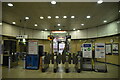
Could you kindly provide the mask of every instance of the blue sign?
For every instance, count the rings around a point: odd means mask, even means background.
[[[91,47],[91,44],[84,44],[83,47]]]

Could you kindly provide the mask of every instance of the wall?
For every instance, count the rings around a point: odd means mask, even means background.
[[[20,27],[16,27],[16,26],[4,23],[3,24],[3,30],[2,28],[3,32],[3,35],[9,36],[13,36],[16,37],[18,35],[24,35],[25,34],[29,36],[29,38],[36,39],[47,39],[47,36],[51,33],[48,31],[42,31],[30,29],[25,29]]]
[[[112,23],[97,27],[88,29],[75,31],[71,31],[69,32],[72,37],[72,39],[81,39],[90,38],[94,38],[106,36],[114,35],[120,33],[120,26],[119,28],[120,24],[119,22],[118,24],[116,20],[115,22],[112,22]]]
[[[80,45],[81,47],[82,43],[86,42],[90,42],[92,40],[89,38],[98,38],[97,39],[94,39],[97,44],[97,42],[101,43],[105,43],[110,42],[111,39],[114,39],[114,41],[120,43],[120,42],[119,38],[116,38],[116,36],[110,37],[105,37],[106,36],[110,36],[115,35],[120,33],[120,22],[119,25],[116,21],[114,22],[113,22],[109,24],[108,24],[102,26],[89,29],[82,30],[76,31],[71,31],[69,32],[72,37],[72,39],[80,39],[78,40],[72,40],[70,46],[71,46],[71,50],[69,51],[73,52],[71,53],[76,52],[81,50]],[[25,30],[26,35],[28,35],[30,39],[42,39],[40,40],[39,40],[39,44],[41,44],[45,46],[45,50],[46,52],[50,52],[50,41],[45,40],[41,40],[43,39],[47,39],[47,37],[50,33],[49,31],[45,31],[43,32],[38,30],[26,29]],[[14,36],[15,38],[15,36],[20,34],[24,34],[24,32],[23,28],[18,27],[4,23],[3,24],[3,35],[12,36]],[[107,62],[115,64],[118,64],[118,59],[120,56],[114,55],[109,55],[105,56],[107,57]],[[82,39],[88,39],[87,41],[83,40],[79,40]],[[106,38],[99,38],[96,37],[104,37]]]
[[[50,41],[46,40],[38,40],[38,44],[41,45],[45,46],[44,47],[44,52],[46,52],[50,53]]]
[[[119,22],[118,24],[116,20],[115,22],[112,22],[112,23],[101,26],[88,29],[81,30],[77,31],[69,31],[69,33],[72,37],[72,39],[80,39],[91,38],[95,38],[99,37],[108,36],[114,35],[120,33],[120,26],[119,28],[120,24]],[[42,31],[30,29],[25,29],[20,27],[16,27],[16,26],[4,23],[3,24],[3,35],[12,36],[16,37],[15,36],[20,34],[21,34],[21,35],[25,33],[25,34],[29,36],[29,38],[40,39],[47,39],[47,36],[51,34],[50,33],[49,31]]]
[[[96,40],[92,43],[94,44],[95,43],[111,43],[110,40],[113,39],[114,41],[114,43],[119,43],[119,47],[120,45],[120,37],[118,36],[113,36],[111,37],[107,37],[94,39],[80,40],[72,40],[71,43],[70,47],[71,47],[70,51],[73,53],[74,53],[81,50],[81,48],[80,48],[82,44],[86,42],[87,43],[91,43],[91,40]],[[119,64],[120,65],[119,61],[120,57],[120,55],[106,55],[106,61],[106,62],[114,64]],[[105,59],[98,59],[98,61],[104,61]],[[119,49],[119,54],[120,52],[120,47]]]

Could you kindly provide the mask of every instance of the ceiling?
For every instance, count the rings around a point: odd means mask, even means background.
[[[111,22],[117,19],[118,19],[118,13],[119,15],[118,8],[118,3],[116,2],[105,2],[101,4],[97,4],[96,2],[60,2],[55,5],[53,5],[47,2],[15,2],[11,3],[15,6],[11,7],[7,6],[7,2],[3,2],[3,12],[2,10],[3,16],[3,22],[10,23],[10,24],[14,21],[15,21],[17,26],[21,27],[25,27],[35,29],[43,30],[47,29],[50,30],[60,30],[58,29],[65,30],[73,30],[74,28],[77,29],[83,29],[95,27],[100,25],[107,24],[102,22],[105,20],[109,21],[107,23]],[[25,21],[24,20],[25,16],[29,16],[30,18],[29,20]],[[88,19],[85,17],[87,16],[90,15],[91,17],[92,18]],[[74,15],[75,17],[76,18],[72,19],[69,17]],[[44,18],[42,21],[40,18],[40,16],[43,16]],[[47,16],[51,16],[53,18],[49,19],[47,18]],[[60,18],[58,19],[55,18],[55,16],[60,16]],[[68,16],[68,18],[66,19],[63,18],[63,16]],[[39,25],[38,26],[34,26],[35,23]],[[58,27],[57,24],[61,24],[62,25]],[[86,24],[83,26],[81,26],[81,24]]]

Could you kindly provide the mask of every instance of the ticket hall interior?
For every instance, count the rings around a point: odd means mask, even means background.
[[[61,2],[57,1],[41,2],[4,2],[0,2],[1,17],[0,18],[0,78],[4,80],[14,78],[13,80],[24,78],[23,79],[31,78],[53,79],[81,79],[86,78],[90,79],[94,78],[99,79],[99,78],[114,79],[119,79],[120,65],[119,61],[120,55],[120,2],[116,0],[116,2],[104,2],[104,0],[99,0],[95,2]]]

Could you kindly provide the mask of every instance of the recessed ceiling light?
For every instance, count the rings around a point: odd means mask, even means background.
[[[0,22],[0,27],[2,24],[2,22]]]
[[[84,26],[84,24],[80,24],[83,26]]]
[[[91,18],[91,16],[87,16],[86,18]]]
[[[60,28],[59,30],[61,30]]]
[[[46,28],[45,30],[47,30]]]
[[[43,15],[42,17],[41,15],[40,19],[44,19]]]
[[[14,5],[11,3],[6,4],[11,7]]]
[[[48,16],[48,19],[51,19],[51,16]]]
[[[68,16],[63,16],[64,19],[68,18],[66,17]]]
[[[72,30],[77,30],[75,28]]]
[[[103,3],[103,0],[98,0],[97,3],[99,4]]]
[[[26,20],[30,19],[28,18],[30,17],[25,17]]]
[[[51,4],[56,4],[58,2],[54,1],[51,1]]]
[[[76,30],[79,32],[81,30]]]
[[[120,13],[120,10],[119,11]]]
[[[34,24],[34,26],[39,26],[36,24]]]
[[[54,17],[58,19],[59,17],[60,16],[56,16]]]
[[[12,24],[16,24],[16,22],[12,22]]]
[[[59,26],[62,24],[57,24]]]
[[[108,21],[106,20],[102,21],[105,23]]]
[[[71,18],[75,18],[75,16],[71,16]]]

